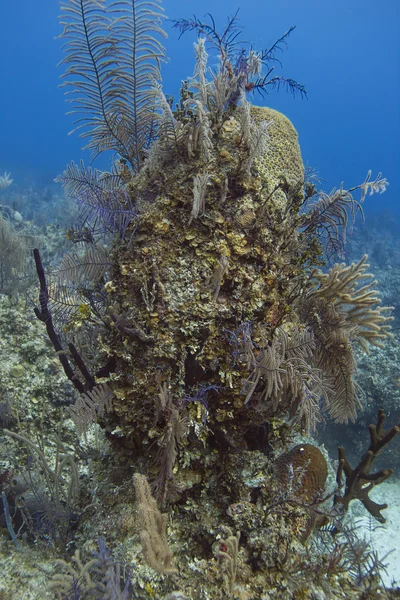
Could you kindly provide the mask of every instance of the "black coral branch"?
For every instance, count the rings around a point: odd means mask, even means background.
[[[370,181],[372,171],[368,171],[367,177],[363,183],[346,190],[341,183],[340,189],[333,189],[330,195],[319,191],[317,199],[312,201],[308,208],[307,212],[302,214],[299,227],[302,231],[301,235],[308,239],[313,236],[319,237],[325,249],[325,253],[328,258],[335,256],[343,259],[346,240],[346,232],[349,222],[354,223],[357,213],[364,219],[362,204],[367,194],[384,193],[388,184],[387,178],[382,178],[380,172],[374,181]],[[306,184],[306,200],[316,195],[315,178],[310,180]],[[361,197],[359,201],[355,200],[352,193],[357,190],[361,190]]]
[[[350,192],[341,186],[338,190],[334,190],[329,194],[321,192],[317,200],[312,203],[307,214],[305,216],[305,226],[302,233],[307,239],[315,235],[320,238],[326,254],[328,258],[335,256],[344,257],[344,248],[346,241],[346,232],[349,221],[354,222],[357,211],[361,214],[362,220],[364,217],[361,203],[355,200]]]
[[[299,93],[301,97],[307,97],[306,88],[293,79],[280,76],[271,76],[275,67],[270,65],[271,62],[280,63],[276,56],[277,51],[281,51],[286,44],[286,39],[295,28],[292,27],[270,47],[261,51],[247,50],[248,43],[241,41],[240,36],[241,32],[237,22],[238,10],[230,19],[221,33],[217,30],[215,21],[212,15],[208,13],[205,20],[200,20],[195,16],[191,19],[180,19],[174,21],[174,27],[180,31],[180,36],[189,31],[196,31],[199,37],[199,43],[207,43],[218,54],[219,66],[217,73],[213,75],[213,100],[217,105],[217,117],[220,117],[221,111],[218,107],[218,100],[224,99],[223,110],[237,106],[241,92],[257,91],[262,95],[267,93],[270,88],[280,89],[281,87],[295,94]],[[266,74],[261,73],[266,66]]]

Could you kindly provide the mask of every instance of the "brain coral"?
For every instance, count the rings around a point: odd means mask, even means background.
[[[261,176],[267,181],[271,192],[279,182],[283,176],[292,187],[301,184],[304,180],[304,168],[299,144],[297,131],[289,119],[282,113],[267,107],[262,107],[252,106],[251,111],[251,116],[257,124],[261,123],[263,120],[268,122],[273,121],[269,129],[269,137],[268,150],[258,162],[258,166]],[[286,197],[282,191],[278,190],[274,197],[276,203],[286,203]]]
[[[327,477],[327,463],[321,451],[317,447],[310,444],[301,444],[296,446],[290,451],[279,456],[275,462],[274,468],[281,485],[287,488],[292,487],[295,496],[299,499],[311,503],[324,488]]]

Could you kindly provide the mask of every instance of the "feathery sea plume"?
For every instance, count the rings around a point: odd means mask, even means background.
[[[112,404],[113,393],[110,387],[106,384],[97,384],[92,390],[82,394],[72,406],[68,407],[67,411],[75,426],[76,430],[78,436],[84,435],[86,436],[89,426],[93,424],[107,412],[111,410]]]
[[[348,223],[354,223],[357,213],[364,220],[362,204],[367,194],[384,193],[388,184],[387,178],[382,178],[380,172],[374,181],[370,182],[371,171],[368,171],[367,177],[363,183],[346,190],[342,183],[339,189],[333,189],[329,195],[321,191],[317,192],[315,182],[319,179],[314,177],[313,181],[306,183],[306,192],[305,205],[308,211],[301,214],[299,225],[301,232],[301,237],[308,240],[315,235],[319,238],[324,249],[325,254],[328,259],[337,256],[343,260]],[[357,189],[361,189],[361,197],[358,201],[354,199],[353,194]],[[307,206],[307,199],[312,198],[312,202]]]
[[[153,93],[160,113],[159,120],[159,124],[157,134],[157,139],[150,148],[150,153],[154,153],[154,148],[156,154],[165,157],[175,156],[179,152],[181,143],[184,136],[184,126],[175,117],[172,111],[171,106],[164,93],[160,84],[155,81],[154,84]],[[148,164],[149,160],[145,162]]]
[[[205,209],[205,201],[207,189],[210,177],[208,173],[205,173],[196,175],[194,179],[193,194],[193,201],[192,210],[190,218],[190,222],[194,219],[203,214]]]
[[[188,153],[189,157],[193,156],[196,151],[200,150],[203,160],[208,161],[213,147],[211,127],[211,123],[212,115],[209,109],[208,102],[210,85],[206,78],[207,70],[207,63],[208,55],[205,48],[205,38],[198,38],[198,44],[194,43],[194,47],[196,55],[196,63],[193,77],[190,81],[190,85],[193,91],[188,96],[184,103],[184,110],[192,115],[191,122],[187,125],[188,145]]]
[[[249,154],[244,168],[246,173],[249,175],[255,159],[262,157],[266,153],[268,138],[268,131],[273,123],[272,119],[268,122],[264,120],[257,125],[251,115],[250,108],[250,104],[247,100],[246,95],[243,90],[241,93],[241,103],[239,115],[239,120],[242,133],[242,138],[249,150]]]
[[[135,473],[133,480],[135,488],[138,512],[141,525],[141,529],[140,533],[142,544],[144,557],[148,565],[158,573],[167,574],[176,572],[173,555],[169,547],[167,537],[167,531],[168,515],[159,511],[157,503],[151,492],[151,489],[146,477],[139,473]]]
[[[368,272],[367,255],[358,262],[350,265],[337,264],[326,273],[316,269],[312,276],[313,287],[306,292],[298,301],[299,316],[313,332],[316,345],[313,357],[314,362],[332,382],[332,389],[328,396],[327,407],[331,417],[337,421],[346,423],[349,419],[354,420],[357,408],[360,404],[360,389],[354,379],[356,371],[356,364],[352,345],[358,342],[367,353],[371,345],[381,347],[383,341],[390,336],[391,307],[379,307],[380,301],[375,289],[376,282]]]
[[[313,431],[321,416],[320,400],[322,397],[327,405],[330,391],[330,381],[319,368],[312,363],[316,345],[313,333],[310,329],[293,328],[288,334],[282,327],[277,329],[271,342],[264,341],[256,347],[251,338],[251,330],[246,325],[242,330],[241,340],[242,344],[241,355],[251,373],[242,390],[246,393],[245,405],[249,402],[258,388],[258,399],[262,402],[267,403],[272,413],[276,413],[280,404],[282,409],[286,410],[299,421],[307,432]]]
[[[65,56],[60,64],[67,65],[63,76],[66,80],[62,85],[69,88],[67,101],[72,103],[72,113],[81,115],[75,122],[82,137],[89,139],[87,146],[95,157],[108,149],[116,152],[127,161],[134,171],[139,171],[144,159],[144,153],[154,138],[157,116],[151,96],[154,81],[160,81],[160,66],[165,60],[165,50],[160,41],[166,35],[161,26],[164,17],[159,0],[144,1],[122,0],[108,4],[103,0],[69,0],[61,2],[62,13],[60,21],[64,28],[60,37],[65,40],[64,48]]]

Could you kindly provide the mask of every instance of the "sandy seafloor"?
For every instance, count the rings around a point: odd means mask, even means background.
[[[388,587],[397,585],[400,586],[400,478],[397,472],[392,478],[374,488],[370,495],[375,502],[388,504],[388,508],[383,510],[382,513],[386,519],[385,523],[381,524],[369,516],[367,512],[359,502],[354,502],[350,505],[352,514],[357,523],[359,536],[363,536],[370,541],[372,549],[376,551],[380,559],[386,566],[386,572],[382,570],[381,575],[383,583]]]

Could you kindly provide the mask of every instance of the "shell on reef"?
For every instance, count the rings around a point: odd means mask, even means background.
[[[292,487],[293,493],[296,498],[307,501],[312,501],[324,490],[328,472],[326,460],[319,448],[310,444],[301,444],[296,446],[288,452],[281,455],[275,460],[274,469],[282,487]]]

